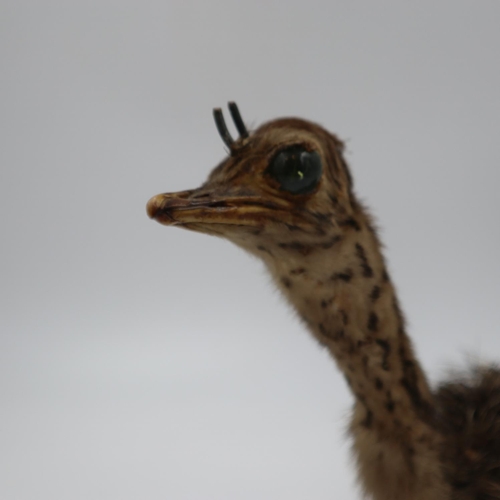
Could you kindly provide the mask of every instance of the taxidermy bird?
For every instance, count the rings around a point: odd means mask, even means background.
[[[229,109],[239,135],[236,141],[230,136],[221,109],[214,109],[215,124],[230,153],[211,173],[205,183],[197,189],[157,195],[149,200],[147,210],[149,216],[164,225],[175,226],[226,238],[262,260],[279,288],[312,334],[330,353],[345,378],[354,398],[350,429],[360,485],[366,496],[378,500],[477,500],[500,499],[500,372],[493,368],[477,368],[470,376],[444,385],[433,392],[412,349],[394,287],[386,267],[372,219],[354,194],[352,177],[343,155],[343,142],[319,125],[296,118],[279,119],[266,123],[249,134],[235,103],[229,103]]]

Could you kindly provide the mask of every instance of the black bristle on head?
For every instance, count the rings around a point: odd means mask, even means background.
[[[229,132],[224,119],[221,108],[213,108],[213,114],[217,129],[223,141],[228,147],[231,151],[232,144],[233,146],[234,141]]]
[[[248,138],[249,134],[243,121],[240,113],[236,103],[234,102],[229,102],[228,105],[233,121],[236,127],[241,138]]]

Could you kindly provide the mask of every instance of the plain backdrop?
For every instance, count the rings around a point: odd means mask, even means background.
[[[225,241],[157,224],[147,218],[144,205],[153,194],[196,187],[226,154],[212,120],[212,108],[236,100],[249,127],[277,117],[294,115],[316,121],[345,139],[357,191],[377,216],[389,261],[419,354],[434,383],[451,367],[500,358],[500,195],[500,1],[348,1],[110,0],[3,0],[0,4],[0,211],[1,215],[0,408],[0,499],[5,500],[171,499],[175,500],[358,499],[345,430],[352,399],[333,363],[305,331],[272,286],[260,263]]]

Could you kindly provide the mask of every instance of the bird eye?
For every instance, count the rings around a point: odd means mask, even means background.
[[[317,186],[322,174],[322,164],[320,155],[315,151],[308,151],[300,146],[293,146],[279,152],[270,163],[266,171],[269,175],[279,182],[281,190],[287,191],[293,194],[303,194],[311,192]]]

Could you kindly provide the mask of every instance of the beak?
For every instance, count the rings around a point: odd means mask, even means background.
[[[193,191],[184,191],[184,192],[160,194],[153,197],[149,200],[146,207],[147,213],[149,217],[165,225],[175,225],[181,223],[181,220],[177,220],[174,216],[175,211],[178,211],[190,206],[189,196]]]
[[[279,221],[280,213],[287,211],[287,205],[277,200],[273,202],[263,200],[261,196],[245,194],[219,195],[201,188],[194,190],[172,193],[160,194],[153,197],[147,202],[147,212],[149,217],[164,225],[180,225],[188,227],[193,224],[207,226],[214,224],[221,224],[235,226],[263,226],[265,222],[274,220]]]

